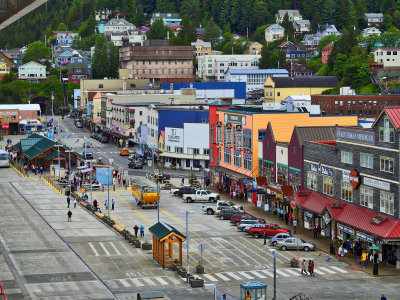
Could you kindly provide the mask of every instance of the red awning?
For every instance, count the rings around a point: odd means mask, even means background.
[[[386,239],[393,239],[400,238],[400,221],[395,218],[361,207],[323,195],[308,190],[304,190],[299,192],[295,192],[295,196],[300,207],[301,207],[319,214],[322,214],[325,209],[327,209],[335,221],[361,231]]]

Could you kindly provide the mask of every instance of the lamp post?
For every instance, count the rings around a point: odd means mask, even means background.
[[[269,249],[269,251],[272,255],[273,253],[274,265],[274,298],[272,299],[276,300],[276,250],[274,249]]]
[[[111,166],[111,168],[108,168],[107,173],[107,179],[108,185],[107,184],[108,201],[107,199],[108,203],[108,217],[110,217],[110,205],[109,194],[110,178],[110,173],[108,173],[112,170],[113,160],[114,159],[109,159],[109,162]]]
[[[188,220],[189,214],[194,213],[196,212],[192,211],[181,211],[178,213],[183,214],[187,215],[186,216],[186,234],[187,252],[187,285],[188,289],[190,287],[189,278],[189,269],[190,267],[189,262],[190,258],[189,253],[189,225]]]

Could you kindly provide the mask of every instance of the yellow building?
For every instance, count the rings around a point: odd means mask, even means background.
[[[98,125],[102,124],[101,123],[101,96],[102,96],[100,92],[99,92],[94,95],[92,103],[92,123]]]
[[[251,54],[261,54],[261,53],[263,46],[261,43],[257,42],[252,42],[249,47],[247,51],[246,52],[246,53]]]
[[[2,76],[9,73],[11,68],[16,66],[12,60],[12,57],[9,55],[5,53],[0,52],[0,82],[1,80]]]
[[[159,135],[158,146],[158,151],[161,152],[165,152],[165,131],[163,130],[161,130]]]
[[[289,96],[294,95],[307,95],[320,94],[324,91],[338,86],[339,82],[336,76],[311,76],[307,77],[268,77],[264,85],[264,90],[265,102],[280,102],[285,99]]]
[[[198,39],[196,42],[192,42],[191,45],[195,47],[195,54],[196,58],[199,56],[207,55],[211,55],[212,50],[210,42],[206,42],[202,40]]]

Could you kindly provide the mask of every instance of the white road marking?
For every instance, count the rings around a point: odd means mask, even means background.
[[[322,275],[324,274],[326,274],[318,269],[314,269],[314,273]]]
[[[151,279],[147,278],[145,278],[145,277],[141,279],[144,281],[149,285],[156,285],[156,283],[154,283]]]
[[[254,274],[256,277],[261,278],[265,278],[267,277],[263,275],[256,271],[250,271],[250,273]]]
[[[281,270],[276,270],[276,274],[277,273],[285,277],[289,277],[289,275],[288,275]]]
[[[332,274],[336,274],[336,272],[329,269],[325,267],[320,267],[317,269],[322,270],[328,273]]]
[[[225,281],[229,281],[231,280],[227,277],[219,273],[215,273],[214,275],[220,278]]]
[[[215,282],[219,281],[218,280],[212,276],[208,274],[204,274],[202,275],[211,281]]]
[[[241,280],[241,277],[240,277],[236,275],[232,272],[226,272],[225,274],[229,276],[230,276],[236,280]]]
[[[262,272],[271,277],[274,277],[273,273],[269,272],[271,271],[264,270],[260,270],[260,272]]]
[[[347,271],[335,266],[330,266],[330,268],[331,268],[342,273],[348,273],[348,271]]]
[[[291,274],[295,276],[301,276],[300,272],[296,270],[292,269],[285,269],[286,272]]]
[[[118,281],[125,287],[131,287],[131,285],[124,279],[119,279]]]
[[[121,254],[112,242],[110,242],[111,245],[114,250],[117,254],[117,255],[121,255]]]
[[[99,244],[102,248],[108,257],[109,255],[110,257],[110,254],[101,241],[100,243],[99,241]]]
[[[237,273],[239,273],[239,274],[248,279],[254,279],[254,278],[243,271]]]
[[[122,246],[127,253],[131,255],[132,253],[128,248],[127,246],[126,248],[125,242],[119,242],[123,245]]]
[[[99,256],[99,254],[94,247],[92,243],[89,243],[90,248],[91,248],[95,255],[95,256]]]
[[[134,278],[130,278],[129,280],[133,282],[136,286],[140,287],[144,286],[138,279]]]
[[[171,276],[166,278],[169,280],[174,284],[178,284],[182,283],[173,277]]]
[[[154,279],[158,281],[160,284],[165,285],[169,285],[169,283],[160,277],[155,277]]]

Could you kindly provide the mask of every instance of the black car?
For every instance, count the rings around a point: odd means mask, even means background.
[[[136,160],[131,160],[133,161],[129,161],[128,166],[128,168],[141,169],[143,169],[143,165],[140,161]]]
[[[217,216],[222,220],[229,220],[236,214],[240,213],[240,211],[234,208],[224,208],[219,212]]]
[[[177,196],[182,197],[183,194],[195,194],[196,190],[196,188],[191,186],[183,186],[185,187],[181,187],[176,193],[175,191],[176,195]]]

